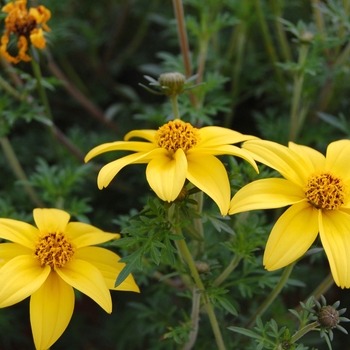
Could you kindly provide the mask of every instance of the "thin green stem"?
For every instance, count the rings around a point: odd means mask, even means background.
[[[301,116],[301,101],[302,91],[305,73],[304,72],[304,67],[308,53],[309,49],[309,44],[305,43],[302,43],[300,49],[299,55],[298,64],[300,68],[300,72],[297,72],[294,81],[292,100],[291,110],[290,117],[290,124],[289,141],[295,141],[299,133],[304,116]]]
[[[226,349],[216,317],[214,310],[209,297],[206,292],[204,285],[200,277],[191,254],[187,245],[185,239],[175,241],[176,245],[179,252],[184,261],[186,261],[196,286],[201,293],[202,299],[207,311],[208,316],[213,330],[217,345],[219,350],[223,350]],[[180,228],[176,226],[176,234],[183,236]]]
[[[313,330],[320,325],[319,324],[316,320],[315,322],[309,324],[304,327],[298,331],[292,336],[291,341],[292,344],[299,340],[302,337],[309,332]]]
[[[285,268],[281,277],[279,281],[268,297],[264,300],[264,302],[260,304],[260,306],[254,315],[253,315],[245,328],[252,328],[256,321],[256,317],[262,315],[268,308],[276,298],[279,294],[287,282],[295,264],[296,263],[292,263]]]
[[[239,257],[241,256],[235,255],[233,259],[232,259],[230,263],[225,269],[217,278],[213,283],[214,286],[219,286],[232,272],[238,265],[241,259],[243,258]]]
[[[173,113],[174,119],[181,119],[180,116],[180,114],[178,106],[178,98],[176,94],[175,96],[171,96],[171,98]]]
[[[269,33],[268,27],[265,18],[262,8],[260,0],[254,0],[258,18],[266,48],[269,58],[276,75],[278,81],[284,92],[285,93],[286,93],[286,89],[285,82],[280,70],[276,64],[278,62],[278,58],[277,54],[273,45],[272,39]]]
[[[42,201],[38,198],[32,186],[28,184],[28,180],[26,175],[13,149],[10,142],[6,136],[2,136],[0,139],[0,143],[7,159],[15,175],[19,180],[23,182],[24,189],[27,194],[33,203],[35,205],[39,207],[43,207],[44,205]]]

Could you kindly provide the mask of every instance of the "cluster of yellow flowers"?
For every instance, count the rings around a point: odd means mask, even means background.
[[[350,288],[350,200],[350,167],[348,161],[350,150],[350,140],[342,140],[331,143],[328,147],[326,156],[311,148],[290,142],[288,147],[221,127],[213,126],[197,128],[176,118],[155,130],[134,130],[125,135],[124,140],[103,144],[92,149],[85,157],[86,162],[103,153],[111,151],[130,151],[134,152],[104,166],[99,173],[97,181],[99,189],[107,187],[120,170],[130,164],[147,163],[146,178],[151,188],[162,201],[172,202],[177,199],[186,184],[186,180],[209,196],[217,205],[223,216],[251,210],[289,207],[280,217],[273,228],[266,246],[263,263],[266,269],[275,270],[286,266],[301,257],[310,248],[319,233],[336,284],[343,288]],[[30,296],[30,318],[36,349],[47,349],[61,336],[70,321],[74,307],[74,288],[89,296],[109,314],[113,309],[109,290],[140,291],[131,274],[116,288],[115,282],[124,265],[117,254],[96,245],[119,238],[119,234],[108,233],[88,224],[70,221],[70,215],[61,209],[37,209],[33,213],[36,227],[24,222],[10,219],[0,219],[0,238],[9,242],[0,244],[0,307],[6,307],[19,302]],[[50,11],[43,6],[26,10],[26,0],[18,0],[3,6],[2,11],[8,14],[5,20],[6,31],[1,38],[0,54],[11,63],[32,60],[27,53],[29,43],[38,48],[44,48],[46,43],[42,30],[50,31],[46,23],[51,17]],[[249,162],[258,173],[257,160],[279,172],[284,177],[258,180],[243,187],[231,198],[230,182],[224,164],[216,157],[222,155],[237,156]],[[19,50],[17,56],[11,56],[6,50],[12,33],[18,37],[17,45]],[[244,142],[241,148],[233,144]],[[134,137],[146,141],[133,141]]]

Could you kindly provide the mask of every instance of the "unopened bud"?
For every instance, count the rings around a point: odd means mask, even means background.
[[[328,329],[330,329],[334,328],[338,325],[339,321],[339,315],[338,311],[334,308],[332,306],[328,305],[328,306],[323,307],[319,312],[317,316],[318,317],[318,321],[320,325]]]
[[[199,274],[202,274],[210,272],[210,267],[208,263],[201,261],[195,261],[195,265]]]
[[[186,79],[184,75],[180,73],[176,72],[172,72],[170,73],[165,73],[161,75],[160,76],[158,80],[159,83],[161,88],[165,95],[170,96],[174,96],[178,95],[182,93],[184,89],[184,84],[186,83]]]

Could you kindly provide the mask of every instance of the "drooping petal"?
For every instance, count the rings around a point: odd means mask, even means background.
[[[170,202],[175,200],[183,187],[185,182],[187,169],[187,161],[185,153],[182,149],[178,149],[171,159],[168,155],[163,155],[158,157],[154,157],[149,163],[146,170],[147,181],[152,189],[162,200]]]
[[[65,264],[65,266],[56,270],[57,274],[67,283],[76,289],[87,295],[103,308],[108,313],[112,313],[112,303],[110,293],[102,275],[98,268],[86,261],[77,259],[75,259]]]
[[[218,206],[222,215],[224,216],[228,213],[230,198],[230,186],[226,170],[221,161],[220,161],[214,156],[210,155],[193,153],[187,156],[188,164],[187,179],[193,184],[213,199]]]
[[[336,176],[341,176],[344,181],[350,184],[350,169],[349,164],[350,144],[350,140],[341,140],[330,143],[327,149],[326,158],[326,169],[332,172]]]
[[[126,151],[143,152],[148,152],[157,147],[154,144],[146,142],[134,141],[133,142],[127,141],[117,141],[115,142],[107,143],[97,146],[88,152],[84,159],[85,162],[87,162],[93,158],[103,153],[113,151],[118,151],[122,150]]]
[[[208,126],[199,129],[200,140],[197,145],[199,148],[208,147],[213,147],[222,145],[226,145],[233,144],[241,142],[252,139],[256,139],[256,137],[249,135],[245,135],[233,130],[221,127],[215,126]]]
[[[82,247],[104,243],[118,238],[120,237],[120,234],[114,234],[105,232],[101,230],[96,227],[89,224],[78,222],[71,222],[67,225],[66,232],[67,237],[71,238],[74,245],[78,249]]]
[[[53,208],[37,208],[33,210],[34,220],[37,226],[41,233],[65,232],[66,227],[70,219],[70,215],[66,212],[62,210]]]
[[[22,245],[15,243],[1,243],[0,246],[0,268],[4,265],[9,261],[17,256],[23,255],[27,255],[30,256],[33,254],[33,250],[26,247]]]
[[[35,292],[45,281],[50,273],[51,269],[48,265],[41,269],[38,260],[34,259],[31,255],[21,255],[12,259],[0,269],[0,279],[2,282],[0,285],[0,308],[9,306],[17,303],[23,300]]]
[[[54,272],[52,272],[40,288],[31,296],[30,303],[30,317],[31,325],[35,346],[37,350],[45,350],[51,347],[58,339],[66,329],[72,316],[74,307],[74,293],[73,288],[64,281]]]
[[[135,137],[144,139],[155,144],[155,135],[157,131],[156,130],[146,129],[144,130],[135,130],[131,131],[125,135],[124,140],[127,141]]]
[[[330,264],[331,271],[336,284],[342,288],[350,288],[350,234],[349,236],[350,228],[350,215],[341,211],[323,211],[320,217],[320,238]]]
[[[106,249],[98,247],[86,247],[79,249],[75,254],[75,258],[87,261],[93,265],[98,268],[104,278],[109,289],[127,291],[140,292],[139,288],[135,282],[133,276],[130,274],[118,287],[114,287],[116,280],[121,270],[124,268],[125,264],[123,263],[119,263],[120,257],[116,254]]]
[[[34,247],[34,243],[37,239],[39,235],[39,230],[35,227],[29,224],[16,220],[10,219],[6,219],[0,218],[0,238],[8,240],[22,245],[31,249],[35,248]]]
[[[37,30],[33,31],[30,35],[30,40],[33,45],[34,46],[40,49],[41,49],[45,48],[46,44],[46,41],[44,37],[42,28],[38,28]]]
[[[313,165],[314,171],[320,170],[324,169],[326,160],[325,156],[321,153],[314,149],[306,146],[296,144],[290,141],[288,147],[296,153],[302,155],[303,158],[309,163]]]
[[[246,185],[235,194],[231,200],[229,213],[230,215],[245,211],[263,209],[267,209],[278,208],[297,203],[301,201],[306,201],[305,194],[301,187],[288,180],[277,178],[272,178],[270,179],[263,179],[252,182]]]
[[[206,147],[201,148],[195,147],[192,148],[187,151],[187,155],[199,153],[197,154],[208,154],[216,156],[219,155],[230,155],[237,156],[244,159],[250,163],[254,168],[257,172],[259,172],[258,168],[250,152],[247,151],[236,146],[228,145],[222,145],[224,146]]]
[[[311,206],[306,202],[302,202],[293,205],[279,218],[272,230],[268,239],[264,255],[263,263],[266,269],[272,271],[286,266],[298,259],[305,253],[312,244],[317,236],[319,230],[318,219],[318,210]]]
[[[102,168],[99,173],[97,181],[98,181],[98,185],[99,189],[107,187],[112,180],[118,173],[121,169],[130,164],[143,163],[147,163],[154,157],[160,154],[166,155],[167,153],[166,149],[156,148],[149,152],[141,152],[129,155],[116,160],[109,163]]]
[[[243,148],[251,152],[254,159],[276,170],[287,179],[301,186],[305,186],[305,185],[310,174],[314,172],[313,164],[308,163],[303,157],[290,149],[289,148],[274,142],[263,140],[252,140],[244,143],[242,147]]]

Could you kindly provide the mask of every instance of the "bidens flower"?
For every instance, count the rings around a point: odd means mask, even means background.
[[[243,187],[232,199],[229,214],[233,214],[250,210],[274,208],[290,206],[278,220],[273,228],[268,240],[264,255],[263,262],[267,270],[274,270],[284,267],[302,256],[313,243],[319,232],[321,241],[329,261],[330,267],[337,286],[349,288],[350,284],[350,172],[349,156],[350,152],[350,140],[342,140],[331,143],[327,149],[326,157],[314,149],[289,142],[289,148],[270,141],[256,140],[246,142],[242,147],[250,152],[256,160],[278,171],[285,179],[278,178],[257,180]]]
[[[27,54],[28,46],[28,39],[36,48],[43,49],[46,45],[43,33],[43,29],[50,32],[50,28],[45,24],[51,18],[51,13],[48,9],[41,5],[36,8],[31,8],[27,11],[26,4],[27,0],[16,0],[18,1],[8,3],[7,5],[3,6],[2,11],[8,13],[7,17],[5,19],[5,26],[6,30],[1,39],[0,53],[8,61],[15,64],[21,61],[30,61],[31,57]],[[14,57],[9,54],[7,50],[7,46],[9,42],[11,33],[15,34],[18,38],[17,46],[19,47],[18,55]],[[41,28],[37,26],[41,24]]]
[[[30,317],[33,336],[36,349],[47,349],[59,338],[66,328],[72,316],[74,305],[74,294],[73,287],[90,297],[108,313],[112,312],[112,303],[109,289],[140,292],[131,274],[119,287],[114,288],[115,281],[124,264],[118,262],[120,257],[114,253],[104,248],[89,246],[103,243],[118,238],[119,234],[106,233],[91,225],[77,222],[69,222],[70,215],[62,210],[54,209],[34,209],[33,215],[37,228],[31,225],[20,221],[9,219],[0,219],[0,238],[14,242],[0,243],[0,308],[13,305],[30,296]]]
[[[173,120],[162,126],[157,130],[135,130],[130,132],[124,137],[124,141],[120,141],[103,144],[92,149],[85,157],[86,162],[98,155],[108,151],[123,150],[133,151],[138,153],[125,156],[106,165],[102,168],[98,176],[98,187],[101,189],[108,186],[111,181],[122,168],[129,164],[142,163],[147,163],[146,176],[149,184],[158,197],[165,201],[172,202],[177,198],[187,179],[214,200],[219,207],[222,215],[227,215],[230,199],[230,185],[225,167],[215,156],[224,154],[237,156],[246,159],[257,171],[257,167],[251,155],[246,151],[230,144],[245,141],[256,137],[241,134],[235,131],[221,127],[209,126],[198,129],[180,120]],[[148,142],[128,141],[133,137],[143,138]]]

